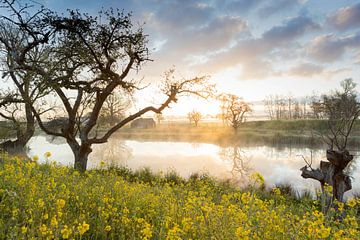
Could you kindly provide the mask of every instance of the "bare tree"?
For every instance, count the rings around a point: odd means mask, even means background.
[[[226,108],[227,100],[227,95],[225,94],[219,94],[221,95],[217,96],[217,100],[220,102],[220,111],[219,115],[218,115],[221,120],[222,120],[223,126],[225,126],[226,120],[226,114],[227,108],[226,110],[227,106]]]
[[[199,111],[193,110],[193,111],[188,113],[188,118],[190,122],[190,125],[193,121],[196,127],[198,126],[198,122],[202,119],[202,115]]]
[[[313,94],[310,99],[310,105],[312,118],[317,119],[323,119],[324,117],[324,105],[322,103],[322,99],[318,96],[314,94]]]
[[[18,33],[12,31],[12,29],[3,29],[0,35],[0,43],[6,43],[0,45],[3,53],[6,53],[1,57],[5,57],[8,61],[2,62],[6,70],[2,70],[3,74],[3,77],[11,88],[4,89],[0,95],[0,116],[10,122],[12,128],[15,133],[15,139],[10,139],[0,144],[0,148],[1,148],[9,152],[16,152],[23,151],[26,144],[34,134],[35,130],[35,119],[31,107],[33,103],[40,115],[49,111],[52,110],[52,106],[50,106],[44,102],[38,102],[38,104],[34,104],[38,100],[48,93],[41,84],[33,83],[33,75],[27,72],[8,72],[6,69],[10,69],[14,68],[13,60],[6,48],[6,45],[18,40],[14,35]],[[37,57],[33,54],[31,54],[32,57]],[[0,28],[5,26],[0,26]]]
[[[304,119],[308,118],[308,114],[309,116],[307,108],[308,102],[308,96],[307,96],[305,97],[301,100],[302,108],[302,119]]]
[[[114,125],[122,119],[125,118],[126,112],[130,107],[131,103],[130,98],[126,93],[127,92],[123,93],[119,91],[111,93],[108,97],[104,102],[103,108],[101,110],[99,118],[101,123],[107,123],[111,125],[112,126]]]
[[[231,94],[226,94],[226,118],[232,127],[236,130],[246,121],[246,115],[252,111],[252,110],[249,104],[247,103],[241,98],[235,95]]]
[[[288,110],[288,114],[287,118],[289,119],[293,119],[292,107],[294,103],[294,100],[292,95],[290,93],[287,98]]]
[[[353,157],[346,148],[350,134],[356,120],[359,116],[360,110],[360,105],[357,99],[357,95],[355,90],[356,84],[350,79],[346,79],[341,82],[342,90],[333,92],[334,93],[324,96],[321,104],[325,110],[328,126],[328,131],[322,134],[324,141],[328,144],[329,148],[326,152],[327,161],[321,161],[319,169],[313,169],[309,163],[301,169],[303,178],[311,178],[319,181],[324,192],[325,183],[332,187],[332,198],[327,200],[327,210],[331,205],[332,201],[335,199],[342,202],[344,193],[351,189],[351,180],[349,174],[346,170],[353,158]]]
[[[270,119],[271,120],[272,120],[276,119],[275,108],[275,103],[274,96],[272,95],[268,95],[270,96],[266,96],[266,98],[264,100],[264,105]]]
[[[140,83],[128,78],[129,73],[133,70],[138,70],[142,64],[148,61],[147,37],[141,28],[134,29],[130,15],[120,11],[112,10],[105,12],[101,12],[99,18],[75,11],[69,11],[69,16],[57,16],[50,12],[38,22],[23,21],[22,11],[14,8],[13,3],[6,1],[16,18],[5,18],[14,25],[19,26],[19,30],[28,35],[31,43],[28,48],[33,49],[39,46],[46,49],[46,53],[41,60],[29,58],[22,48],[12,48],[18,57],[14,58],[17,71],[26,71],[36,74],[36,79],[47,86],[61,102],[63,106],[66,120],[59,131],[54,131],[46,127],[43,119],[32,103],[32,111],[41,129],[48,134],[65,138],[73,153],[75,160],[74,167],[81,171],[85,171],[87,167],[88,156],[92,151],[92,145],[105,143],[113,133],[133,120],[150,111],[160,113],[180,96],[191,94],[202,97],[208,97],[215,86],[207,84],[207,77],[198,77],[187,79],[179,79],[175,77],[173,69],[167,72],[162,90],[165,96],[162,103],[158,106],[149,106],[127,116],[105,131],[99,136],[96,131],[98,120],[106,100],[110,97],[115,90],[119,88],[131,95],[141,90]],[[54,63],[53,59],[58,59]]]
[[[264,106],[269,118],[272,120],[296,119],[305,119],[307,114],[307,107],[306,109],[307,102],[306,98],[302,100],[296,100],[290,93],[288,96],[276,95],[271,95],[267,96],[264,100]]]
[[[7,141],[1,144],[5,150],[17,149],[21,150],[33,135],[35,130],[35,117],[32,110],[36,108],[39,115],[49,111],[42,108],[47,105],[42,101],[35,102],[49,93],[42,83],[38,82],[34,73],[19,68],[19,63],[23,63],[27,59],[41,61],[42,55],[38,53],[42,52],[37,46],[47,43],[54,30],[47,24],[51,11],[41,7],[39,10],[32,14],[28,11],[29,6],[16,1],[2,0],[0,6],[4,11],[8,11],[8,16],[1,14],[0,21],[0,57],[2,76],[6,81],[7,85],[11,85],[11,90],[6,89],[1,97],[2,117],[12,122],[16,133],[16,139]],[[11,99],[7,96],[12,95]],[[17,10],[15,5],[18,6]]]
[[[293,116],[292,114],[293,119],[300,119],[302,117],[302,113],[300,107],[300,105],[298,101],[294,101],[293,108]]]
[[[160,125],[161,121],[163,121],[165,119],[162,113],[157,113],[155,114],[155,118],[157,121],[158,125]]]

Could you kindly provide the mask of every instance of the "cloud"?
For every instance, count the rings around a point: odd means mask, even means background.
[[[226,47],[233,41],[236,41],[237,38],[247,30],[247,23],[239,17],[221,16],[214,19],[206,25],[200,28],[194,29],[184,32],[183,36],[176,41],[176,45],[184,47],[187,52],[193,53],[213,51]]]
[[[263,79],[267,77],[274,72],[273,71],[272,65],[269,61],[265,60],[255,59],[254,60],[248,61],[244,61],[242,65],[242,72],[240,78],[243,79]]]
[[[263,34],[260,38],[254,39],[249,39],[244,41],[240,41],[237,46],[233,50],[238,53],[245,56],[245,58],[251,58],[264,57],[276,49],[290,46],[294,46],[294,42],[302,37],[306,32],[314,30],[319,28],[319,25],[317,24],[310,18],[302,16],[298,16],[300,17],[291,18],[286,21],[281,25],[272,27],[272,28],[265,32]]]
[[[154,17],[156,17],[156,23],[158,26],[158,30],[163,31],[169,31],[170,33],[183,30],[184,29],[200,26],[206,24],[214,16],[215,12],[213,7],[200,1],[182,0],[177,0],[173,1],[169,1],[163,2],[160,6],[154,13]]]
[[[159,32],[163,37],[158,37],[159,41],[155,41],[151,44],[154,46],[159,45],[156,43],[162,43],[161,48],[159,46],[150,57],[158,63],[151,70],[151,72],[155,72],[161,67],[167,69],[163,66],[173,65],[174,64],[180,68],[206,61],[208,57],[212,55],[216,52],[228,48],[239,39],[249,34],[248,31],[247,22],[238,17],[226,16],[217,16],[203,24],[192,26],[194,27],[181,28],[177,31],[171,33],[166,31]],[[154,15],[153,21],[160,21]]]
[[[239,64],[241,64],[243,77],[247,79],[260,79],[265,78],[274,72],[272,69],[272,65],[273,59],[271,59],[271,53],[279,49],[290,48],[296,46],[295,42],[307,32],[319,28],[319,26],[308,17],[301,16],[288,19],[282,24],[274,27],[263,33],[261,37],[257,38],[249,38],[238,41],[236,45],[226,51],[225,51],[213,56],[209,61],[201,64],[201,69],[206,68],[213,72],[216,71]]]
[[[356,28],[360,27],[360,3],[350,6],[344,7],[339,9],[335,12],[329,15],[328,19],[327,17],[327,22],[337,29],[342,30],[347,30],[352,28]]]
[[[228,2],[225,8],[225,10],[226,10],[233,13],[246,13],[257,7],[257,6],[263,2],[265,1],[263,0],[238,0],[234,1]],[[220,1],[220,4],[223,4],[223,1]]]
[[[356,65],[360,65],[360,52],[359,52],[355,55],[353,64]]]
[[[264,33],[262,39],[273,46],[280,45],[294,40],[302,36],[305,32],[316,29],[320,29],[320,26],[314,22],[311,18],[303,16],[298,16],[300,17],[291,18],[284,24],[280,26],[276,26]]]
[[[196,1],[174,1],[163,5],[156,11],[145,13],[149,23],[145,25],[146,29],[152,36],[155,35],[155,39],[167,40],[159,54],[169,54],[176,55],[177,59],[187,57],[187,55],[204,54],[210,51],[214,51],[226,47],[232,42],[236,41],[240,37],[246,33],[247,29],[247,22],[238,17],[218,14],[216,16],[213,12],[214,10],[211,5],[202,4]]]
[[[300,1],[296,0],[278,0],[274,1],[268,1],[272,3],[262,8],[260,8],[258,12],[259,16],[264,17],[268,17],[280,12],[287,10],[292,9],[299,5]]]
[[[321,66],[316,64],[310,63],[301,63],[296,66],[290,69],[288,72],[289,75],[304,77],[310,77],[316,75],[318,75],[324,72],[324,67]]]
[[[343,37],[338,37],[334,34],[330,34],[317,37],[313,39],[308,47],[308,54],[315,59],[319,61],[329,62],[333,62],[341,59],[345,53],[347,49],[358,48],[360,47],[360,32],[358,33]]]

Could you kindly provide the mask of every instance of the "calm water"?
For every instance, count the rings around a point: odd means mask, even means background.
[[[325,150],[312,150],[308,148],[296,148],[284,147],[280,149],[268,146],[254,147],[249,146],[235,147],[222,147],[212,144],[180,142],[144,142],[129,140],[122,140],[111,138],[108,143],[100,145],[95,145],[88,164],[90,168],[99,166],[102,160],[109,164],[123,165],[135,170],[145,167],[148,167],[154,171],[160,171],[165,172],[174,170],[184,177],[188,177],[193,173],[207,173],[218,178],[227,179],[235,179],[239,182],[245,181],[248,175],[256,171],[261,173],[264,177],[268,186],[272,188],[275,184],[288,183],[294,186],[300,193],[306,189],[312,191],[320,186],[317,181],[303,179],[300,175],[301,173],[299,169],[305,165],[301,155],[310,160],[311,154],[313,159],[313,167],[318,167],[320,160],[325,158]],[[66,143],[61,139],[53,139],[43,136],[36,136],[29,142],[29,156],[39,155],[41,161],[46,161],[43,156],[44,152],[49,151],[52,153],[51,161],[55,161],[61,164],[68,165],[72,165],[74,160],[70,149]],[[353,173],[353,193],[360,192],[360,179],[359,156],[356,156]]]

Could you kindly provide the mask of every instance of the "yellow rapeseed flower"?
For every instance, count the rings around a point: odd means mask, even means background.
[[[250,230],[244,230],[244,228],[240,226],[240,228],[239,226],[236,230],[236,236],[240,239],[245,239],[243,240],[249,239]]]
[[[281,190],[278,188],[273,188],[272,191],[275,195],[281,195]]]
[[[343,235],[345,233],[344,230],[338,230],[338,231],[334,233],[334,239],[340,239]]]
[[[329,195],[332,195],[333,191],[333,187],[327,184],[325,184],[324,189],[325,193]]]
[[[64,239],[68,239],[72,232],[71,228],[70,230],[66,224],[62,230],[61,229],[62,238]]]
[[[338,207],[339,212],[340,211],[343,211],[344,209],[344,203],[342,202],[336,202],[336,203]]]
[[[357,203],[355,199],[353,198],[352,198],[348,200],[347,205],[351,207],[351,208],[355,207]]]
[[[326,227],[323,225],[321,225],[319,229],[318,227],[316,230],[316,234],[317,238],[324,239],[328,237],[330,235],[331,229],[330,227]]]
[[[32,157],[33,162],[34,161],[38,161],[39,159],[40,158],[36,155]]]
[[[52,152],[45,152],[44,155],[45,158],[50,158],[52,154],[50,153]]]
[[[258,172],[253,173],[250,177],[250,178],[261,186],[263,186],[265,183],[264,177]]]
[[[39,228],[40,231],[42,235],[46,235],[47,233],[47,226],[44,224],[42,224]]]
[[[88,225],[85,221],[81,224],[79,224],[79,226],[77,228],[80,234],[83,235],[85,232],[89,230],[89,223]]]
[[[21,233],[24,234],[28,231],[26,230],[28,230],[26,226],[22,226],[21,229]]]
[[[40,208],[44,207],[44,203],[45,204],[43,200],[44,199],[39,198],[41,199],[38,199],[38,207]]]
[[[145,227],[144,228],[141,232],[143,236],[143,238],[144,240],[149,239],[152,237],[152,233],[151,226],[149,223],[145,223]]]
[[[62,209],[65,205],[65,200],[61,199],[58,199],[56,203],[56,204],[58,208],[58,209]]]
[[[111,229],[111,226],[107,225],[104,230],[107,232],[111,231],[112,227]]]
[[[191,229],[192,225],[192,219],[188,217],[186,217],[182,219],[182,229],[186,232],[187,232]]]
[[[51,226],[53,227],[57,227],[58,226],[58,222],[56,218],[57,217],[52,217],[51,222]]]

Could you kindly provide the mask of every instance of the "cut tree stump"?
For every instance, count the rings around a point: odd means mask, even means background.
[[[311,178],[316,180],[320,182],[322,191],[324,197],[326,194],[324,188],[326,184],[332,187],[332,196],[326,198],[326,204],[328,210],[333,200],[337,199],[336,200],[340,202],[344,202],[344,193],[352,188],[351,184],[351,180],[349,176],[344,173],[344,170],[353,159],[353,155],[349,154],[348,150],[335,150],[329,149],[326,153],[327,161],[320,161],[320,168],[314,169],[307,165],[300,169],[302,172],[301,176],[304,178]]]

